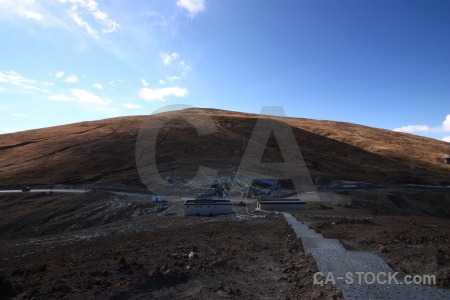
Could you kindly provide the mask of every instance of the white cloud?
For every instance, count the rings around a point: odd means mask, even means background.
[[[14,132],[23,131],[23,129],[19,129],[7,128],[3,128],[3,134],[14,133]]]
[[[170,81],[178,80],[182,78],[178,76],[174,76],[166,78]]]
[[[171,96],[181,97],[185,97],[188,93],[188,90],[184,88],[176,87],[170,87],[166,88],[156,89],[144,88],[140,89],[139,94],[140,97],[145,100],[152,101],[163,101],[167,100],[164,98]]]
[[[74,96],[75,97],[69,97],[65,95],[58,95],[50,96],[49,99],[57,101],[73,101],[82,103],[97,104],[103,105],[107,105],[110,103],[103,99],[98,96],[91,93],[87,91],[79,89],[72,89],[71,91]]]
[[[41,21],[42,19],[42,15],[38,13],[30,11],[24,11],[20,13],[20,15],[28,19],[36,20],[37,21]]]
[[[449,113],[446,117],[446,118],[443,122],[443,126],[442,126],[444,131],[449,131],[450,133],[450,115]]]
[[[4,73],[0,71],[0,82],[10,83],[10,84],[22,86],[26,84],[32,84],[36,83],[36,81],[31,79],[28,79],[22,76],[16,72],[14,71],[4,72]]]
[[[123,107],[131,109],[135,109],[142,108],[142,106],[137,104],[131,103],[126,103],[122,105]]]
[[[93,85],[93,87],[98,89],[101,90],[103,89],[103,86],[101,84],[97,83]]]
[[[450,136],[446,136],[448,137],[444,137],[442,140],[446,142],[449,142],[450,144]]]
[[[189,13],[192,18],[195,14],[196,14],[204,10],[205,9],[204,0],[178,0],[176,4],[178,5],[176,6],[186,9]]]
[[[70,75],[66,77],[65,82],[68,83],[74,83],[78,81],[78,77],[75,75]]]
[[[393,129],[393,131],[404,132],[410,133],[415,132],[450,132],[450,114],[448,114],[443,122],[441,126],[431,127],[427,125],[411,125]]]
[[[187,75],[185,74],[192,69],[192,67],[188,65],[187,64],[185,61],[180,61],[178,65],[182,68],[183,72],[183,75]]]
[[[159,79],[159,84],[164,84],[166,82],[163,80]]]
[[[78,89],[72,89],[71,91],[77,99],[79,102],[97,104],[103,104],[101,105],[109,104],[108,102],[97,96],[91,93],[84,90]]]
[[[141,78],[141,81],[142,85],[147,86],[150,84],[143,78]]]
[[[114,21],[109,18],[108,14],[105,13],[98,10],[97,10],[93,12],[94,19],[95,18],[99,24],[103,25],[104,28],[103,28],[102,32],[106,33],[110,33],[116,31],[120,26]]]
[[[393,129],[393,131],[409,133],[418,132],[429,132],[430,130],[429,126],[425,125],[407,125],[409,126],[405,126],[398,128]]]
[[[24,89],[26,89],[40,91],[46,93],[50,92],[48,91],[50,90],[40,88],[35,86],[27,85],[23,86]]]
[[[98,30],[94,29],[93,26],[81,17],[80,14],[90,14],[98,25],[100,25],[99,30],[104,33],[108,33],[115,32],[120,26],[105,13],[98,8],[98,4],[93,0],[60,0],[60,2],[65,3],[72,3],[69,13],[69,15],[77,25],[85,29],[88,34],[95,39],[98,39]]]
[[[12,116],[22,118],[28,118],[28,116],[24,114],[20,113],[13,113]]]
[[[116,87],[116,83],[115,85],[114,81],[110,81],[108,84],[113,87]]]
[[[64,76],[65,73],[62,71],[58,72],[55,74],[56,79],[57,78],[62,78],[60,77]]]
[[[95,30],[91,27],[89,23],[84,20],[77,14],[76,9],[77,6],[75,5],[73,6],[72,7],[72,11],[69,12],[69,14],[76,24],[85,29],[88,34],[95,39],[98,39],[98,36]]]
[[[170,54],[163,52],[161,53],[161,57],[163,61],[164,65],[168,65],[172,63],[174,61],[179,57],[179,54],[175,52],[174,52]]]
[[[52,95],[54,96],[50,96],[49,99],[57,101],[76,101],[76,99],[74,98],[68,97],[64,95]]]
[[[100,106],[102,107],[95,107],[95,111],[98,111],[104,113],[111,114],[115,114],[117,115],[120,111],[119,109],[112,107],[104,106]]]
[[[24,89],[30,90],[34,90],[43,92],[48,93],[49,91],[36,86],[35,85],[39,83],[35,80],[26,78],[14,71],[2,72],[0,70],[0,82],[8,83]]]

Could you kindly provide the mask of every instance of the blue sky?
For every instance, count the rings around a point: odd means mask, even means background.
[[[258,113],[264,105],[281,105],[288,116],[343,121],[427,136],[450,141],[450,1],[419,0],[316,0],[157,0],[56,0],[52,1],[28,0],[0,0],[0,133],[4,133],[119,116],[149,114],[166,105],[181,104]]]

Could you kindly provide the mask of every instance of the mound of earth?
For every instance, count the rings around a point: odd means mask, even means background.
[[[2,186],[21,186],[28,184],[53,185],[57,183],[74,184],[93,184],[114,186],[143,187],[136,166],[135,154],[137,137],[140,129],[161,126],[155,145],[157,168],[162,177],[174,175],[189,179],[195,175],[199,165],[215,169],[221,174],[232,174],[232,170],[238,168],[257,120],[276,120],[291,127],[310,173],[319,183],[335,179],[343,179],[387,184],[408,183],[440,185],[450,185],[448,177],[450,165],[442,158],[450,154],[450,144],[433,139],[348,123],[297,118],[284,118],[211,109],[200,109],[196,108],[145,116],[122,117],[0,135],[0,175]],[[271,136],[261,162],[282,162],[283,158],[277,143],[277,136]],[[187,119],[211,120],[216,132],[200,136],[198,132],[206,129],[208,122],[201,121],[196,129]]]

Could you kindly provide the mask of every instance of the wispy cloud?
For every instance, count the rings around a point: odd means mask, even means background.
[[[45,89],[35,86],[39,84],[36,80],[27,78],[14,71],[1,72],[0,70],[0,82],[6,83],[28,90],[34,90],[46,93],[50,92],[49,91]]]
[[[123,106],[123,107],[131,109],[135,109],[142,108],[142,106],[138,104],[130,103],[126,103],[121,105]]]
[[[97,106],[99,107],[95,107],[94,110],[103,113],[117,115],[120,113],[120,110],[114,107],[104,106]]]
[[[76,24],[84,29],[92,38],[97,39],[99,38],[98,33],[100,31],[103,33],[110,33],[116,31],[120,26],[115,21],[110,18],[108,14],[98,8],[98,4],[93,0],[60,0],[60,2],[65,3],[71,4],[69,15]],[[94,29],[93,25],[87,21],[82,18],[81,15],[86,13],[89,14],[100,28]]]
[[[188,90],[184,88],[176,87],[168,87],[166,88],[156,89],[144,88],[140,89],[139,93],[139,97],[145,100],[150,101],[165,101],[167,97],[172,96],[180,97],[184,97],[188,94]]]
[[[95,104],[104,105],[108,105],[109,103],[110,102],[106,101],[98,96],[87,91],[80,89],[72,89],[71,91],[74,97],[69,97],[65,95],[54,95],[49,97],[49,99],[56,101],[73,101],[83,103]]]
[[[178,76],[173,76],[166,78],[170,81],[178,80],[182,78]]]
[[[92,86],[95,88],[101,90],[103,89],[103,86],[101,84],[97,83]]]
[[[192,17],[205,9],[204,0],[178,0],[176,4],[177,4],[178,7],[185,9],[188,11],[190,16]]]
[[[159,84],[164,84],[166,82],[164,80],[160,79],[159,80]]]
[[[63,95],[53,95],[48,98],[55,101],[74,101],[77,99],[73,98]]]
[[[180,61],[178,65],[179,65],[180,68],[181,66],[183,76],[186,76],[187,72],[193,69],[192,68],[192,67],[188,65],[185,61]]]
[[[75,75],[70,75],[66,77],[65,82],[68,83],[74,83],[78,81],[78,77]]]
[[[49,90],[45,89],[30,85],[26,85],[22,87],[25,89],[30,90],[34,90],[46,93],[49,93]]]
[[[42,15],[38,13],[31,11],[24,11],[20,13],[20,15],[27,19],[33,19],[31,20],[41,21],[42,19]]]
[[[25,129],[9,128],[3,128],[2,131],[3,135],[4,134],[12,133],[22,131]]]
[[[65,73],[62,71],[58,72],[55,74],[56,79],[57,78],[60,78],[64,76]]]
[[[25,114],[19,113],[13,113],[12,115],[13,117],[24,118],[28,118],[29,116]]]
[[[177,52],[174,52],[170,54],[163,52],[160,54],[164,65],[168,65],[172,63],[174,61],[178,59],[179,55]]]
[[[141,81],[142,85],[147,86],[150,84],[143,78],[141,78]]]

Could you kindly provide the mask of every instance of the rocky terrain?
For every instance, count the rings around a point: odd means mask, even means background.
[[[136,166],[136,145],[141,128],[155,128],[163,123],[155,144],[157,168],[162,177],[191,179],[200,165],[219,171],[219,175],[233,176],[246,150],[246,145],[259,118],[275,120],[290,125],[313,180],[320,188],[320,202],[308,202],[308,210],[293,213],[296,217],[327,237],[339,239],[347,249],[376,252],[401,274],[435,274],[438,279],[437,286],[448,289],[450,284],[450,257],[449,253],[450,201],[448,190],[450,166],[445,158],[450,154],[450,144],[436,140],[348,123],[292,118],[281,118],[209,109],[189,109],[178,112],[170,112],[149,116],[124,117],[0,135],[0,189],[25,187],[94,190],[83,194],[33,193],[0,193],[0,299],[223,299],[342,299],[342,294],[336,286],[313,286],[313,274],[318,271],[312,255],[304,253],[302,245],[280,214],[255,211],[255,200],[242,198],[238,195],[234,198],[237,214],[211,217],[184,217],[180,195],[169,195],[167,203],[151,203],[150,195],[120,194],[105,191],[114,187],[135,192],[145,188]],[[275,136],[271,136],[261,162],[282,162],[283,158]],[[330,190],[335,184],[342,186],[353,181],[367,182],[382,189]],[[198,135],[206,126],[209,118],[218,131],[205,135]],[[200,129],[189,124],[185,118],[200,119]],[[434,185],[425,189],[407,184]]]
[[[128,197],[105,193],[90,193],[80,196],[58,196],[22,194],[5,197],[0,201],[1,231],[0,266],[1,271],[0,298],[24,299],[180,299],[341,299],[340,291],[334,286],[319,287],[313,285],[313,274],[318,271],[312,256],[303,252],[301,243],[280,214],[247,213],[245,208],[237,207],[242,213],[234,215],[210,217],[182,217],[179,200],[173,198],[167,205],[152,204],[142,198]],[[128,268],[120,270],[119,261],[123,256]],[[254,203],[249,205],[250,211],[255,207]]]

